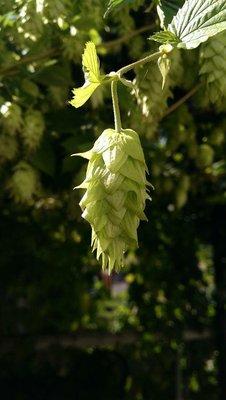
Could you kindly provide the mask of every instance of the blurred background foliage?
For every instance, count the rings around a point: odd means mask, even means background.
[[[225,306],[226,281],[225,262],[226,188],[225,171],[226,87],[220,79],[225,70],[226,41],[222,34],[195,50],[173,53],[171,71],[163,91],[161,87],[161,77],[156,64],[149,64],[129,75],[138,88],[131,94],[127,88],[120,87],[120,100],[124,128],[132,128],[140,134],[150,172],[150,179],[155,188],[152,194],[153,200],[147,207],[148,224],[143,222],[139,230],[140,249],[127,255],[125,268],[120,275],[105,276],[90,250],[90,228],[82,219],[79,204],[81,193],[72,190],[84,177],[84,162],[77,158],[70,158],[70,154],[87,150],[102,130],[114,125],[109,87],[98,89],[83,109],[77,110],[68,105],[72,88],[83,83],[81,57],[85,43],[90,39],[96,44],[103,71],[108,73],[155,50],[157,45],[147,39],[160,25],[154,2],[141,0],[125,1],[104,19],[108,1],[99,0],[1,0],[0,63],[1,88],[0,97],[0,200],[1,204],[0,245],[1,296],[0,351],[1,379],[7,399],[39,399],[158,400],[165,399],[206,400],[225,399],[223,376],[226,371],[226,329]],[[188,93],[188,101],[180,101]]]

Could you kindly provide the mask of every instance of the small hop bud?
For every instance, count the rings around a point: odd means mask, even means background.
[[[82,217],[90,223],[92,228],[92,249],[97,251],[97,260],[102,256],[102,267],[110,272],[113,268],[118,269],[123,266],[124,260],[124,253],[129,249],[138,247],[137,230],[140,220],[147,220],[144,213],[145,201],[150,198],[147,192],[147,183],[146,176],[147,168],[144,157],[138,134],[134,130],[124,129],[119,133],[112,129],[106,129],[97,140],[91,150],[85,153],[77,154],[89,160],[86,177],[83,183],[77,187],[87,190],[79,203],[83,212]]]

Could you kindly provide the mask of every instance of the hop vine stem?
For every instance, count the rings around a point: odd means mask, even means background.
[[[159,51],[159,52],[154,53],[143,58],[128,65],[123,67],[117,71],[117,73],[119,76],[120,77],[124,74],[133,69],[136,67],[143,65],[160,57],[163,53],[163,51]]]
[[[112,99],[114,116],[115,128],[116,132],[120,132],[122,128],[121,122],[121,118],[119,105],[117,89],[118,80],[114,79],[111,83],[111,87]]]
[[[158,58],[164,52],[160,51],[159,51],[143,58],[130,64],[123,67],[117,71],[114,78],[111,83],[111,89],[113,108],[114,116],[115,128],[116,132],[120,132],[122,128],[120,111],[119,104],[117,89],[117,86],[118,82],[122,76],[123,75],[129,71],[134,68],[145,64]]]

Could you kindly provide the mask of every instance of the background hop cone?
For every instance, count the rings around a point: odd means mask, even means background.
[[[33,204],[35,196],[40,196],[41,192],[41,186],[40,177],[38,171],[31,166],[31,165],[24,161],[20,161],[14,168],[14,172],[8,182],[7,187],[9,190],[11,195],[17,203],[21,203],[29,205]]]
[[[37,110],[29,110],[26,114],[24,119],[23,128],[21,132],[21,134],[24,143],[27,148],[32,151],[39,147],[41,140],[42,139],[45,127],[44,119],[41,112]]]
[[[167,101],[170,97],[173,97],[171,89],[181,83],[183,72],[181,53],[176,49],[169,55],[170,65],[170,69],[163,88],[163,79],[157,63],[151,63],[137,69],[136,72],[136,77],[134,81],[136,88],[134,92],[139,108],[139,112],[143,115],[142,123],[144,134],[149,138],[153,137],[153,136],[157,130],[159,122],[163,116],[168,106]],[[132,125],[136,127],[136,121],[141,119],[133,112],[134,117]]]
[[[102,267],[110,271],[114,268],[119,269],[123,264],[123,259],[125,251],[138,246],[137,234],[137,230],[140,220],[147,220],[144,211],[146,199],[150,198],[146,190],[147,184],[146,175],[147,169],[143,152],[138,135],[134,130],[124,129],[119,133],[112,129],[108,129],[103,132],[89,152],[76,154],[89,160],[85,181],[78,188],[87,189],[81,201],[80,205],[83,211],[82,217],[90,223],[92,228],[92,249],[97,251],[97,260],[102,254]]]
[[[206,91],[206,96],[203,96],[204,100],[206,97],[210,103],[215,104],[219,111],[225,109],[226,99],[226,31],[221,33],[208,40],[206,43],[202,44],[200,52],[200,74],[205,85]]]

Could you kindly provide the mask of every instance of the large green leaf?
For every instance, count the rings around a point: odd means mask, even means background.
[[[157,6],[157,10],[160,20],[161,27],[167,26],[172,20],[173,18],[176,14],[179,9],[179,8],[183,6],[185,0],[160,0]]]
[[[173,19],[171,24],[168,26],[168,30],[173,33],[178,37],[179,41],[178,47],[190,49],[198,47],[201,43],[206,41],[210,37],[226,29],[226,0],[186,0],[182,8],[181,8]]]

